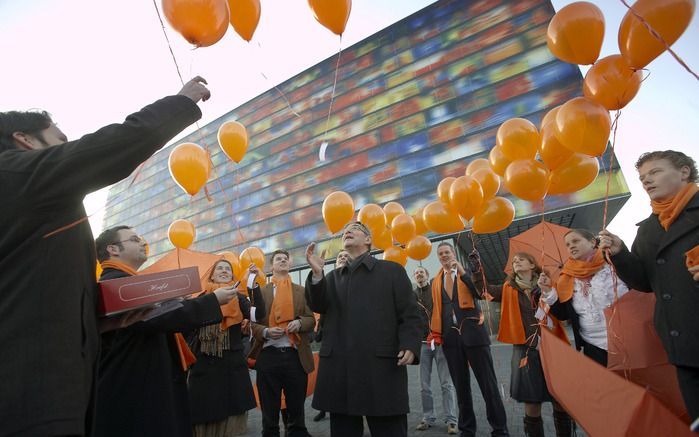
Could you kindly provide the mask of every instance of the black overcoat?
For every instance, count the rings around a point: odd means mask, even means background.
[[[699,367],[699,282],[694,281],[686,265],[685,253],[699,244],[699,194],[696,194],[666,232],[660,224],[657,215],[652,215],[638,224],[639,228],[631,250],[624,247],[620,253],[611,258],[620,278],[631,288],[641,291],[654,292],[656,296],[654,323],[671,363],[682,366]]]
[[[97,407],[95,435],[100,437],[151,436],[187,437],[192,435],[192,429],[185,373],[182,368],[177,345],[174,336],[176,332],[189,331],[205,325],[221,322],[222,316],[219,304],[214,293],[182,301],[182,307],[145,322],[138,322],[126,328],[108,332],[102,335],[102,347],[100,355],[97,391]],[[101,279],[113,279],[129,275],[116,269],[105,269]]]
[[[95,250],[93,237],[87,219],[82,202],[85,195],[125,178],[143,161],[183,129],[201,116],[198,106],[185,96],[171,96],[158,101],[129,116],[123,124],[110,125],[77,140],[41,150],[0,150],[0,229],[0,341],[3,349],[0,370],[0,435],[19,433],[30,435],[82,435],[89,431],[99,337],[96,318]],[[45,235],[69,224],[75,225],[51,236]]]
[[[241,324],[229,326],[228,331],[230,345],[229,349],[223,351],[221,357],[204,354],[197,345],[193,348],[197,361],[190,369],[188,379],[189,397],[191,409],[192,424],[199,424],[222,421],[230,416],[239,415],[256,407],[256,403],[242,340]],[[256,309],[255,314],[256,318],[262,318],[266,317],[265,304],[258,285],[250,293]],[[238,300],[244,319],[250,319],[251,302],[243,295],[239,294]],[[198,330],[190,335],[198,337]]]
[[[394,262],[377,260],[367,254],[356,259],[350,266],[335,270],[327,275],[317,284],[312,284],[312,272],[308,277],[306,284],[306,299],[311,309],[324,316],[323,335],[316,386],[312,406],[319,410],[351,415],[384,416],[405,414],[409,412],[407,368],[397,366],[399,350],[410,350],[415,356],[414,364],[418,364],[422,337],[420,317],[416,299],[409,279],[403,267]]]

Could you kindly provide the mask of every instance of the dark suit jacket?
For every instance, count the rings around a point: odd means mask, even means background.
[[[410,350],[415,356],[415,365],[419,360],[422,336],[419,312],[409,279],[403,267],[393,262],[377,260],[368,254],[353,261],[350,266],[335,270],[327,275],[317,284],[312,284],[312,272],[306,282],[306,295],[311,309],[324,317],[323,334],[316,388],[312,404],[315,409],[341,414],[379,416],[406,414],[409,410],[406,367],[397,366],[399,350]]]
[[[294,316],[301,321],[300,336],[300,344],[297,346],[299,359],[306,373],[311,373],[315,368],[309,340],[309,335],[303,335],[313,332],[315,325],[315,318],[312,312],[307,305],[303,287],[297,284],[292,284],[292,288],[294,307]],[[250,357],[256,359],[263,347],[265,340],[263,336],[264,329],[268,327],[269,314],[271,310],[274,297],[274,287],[271,283],[262,287],[262,294],[267,310],[266,316],[252,325],[252,331],[255,342],[250,353]]]
[[[458,302],[458,284],[455,280],[452,295],[451,308],[447,303],[449,298],[444,289],[444,283],[441,284],[443,313],[442,318],[442,335],[446,345],[448,348],[450,342],[447,335],[448,332],[459,332],[451,327],[451,317],[448,316],[453,308],[457,323],[461,331],[460,337],[465,346],[479,346],[490,345],[490,338],[485,323],[479,325],[479,320],[481,312],[478,300],[483,298],[467,273],[458,278],[465,283],[472,294],[474,302],[474,308],[466,309],[460,308]]]
[[[209,294],[196,298],[182,301],[183,307],[169,312],[148,321],[136,323],[126,328],[108,332],[102,335],[103,343],[100,359],[97,394],[96,436],[111,436],[115,437],[132,436],[191,436],[192,432],[185,374],[181,366],[178,348],[174,338],[175,332],[188,331],[206,325],[222,322],[222,315],[215,295]],[[100,280],[113,279],[129,275],[114,269],[106,269]]]
[[[654,292],[656,296],[654,322],[656,330],[662,341],[671,363],[684,366],[699,367],[699,318],[697,314],[699,307],[699,282],[694,281],[687,268],[685,253],[699,244],[699,193],[693,197],[674,223],[665,231],[660,224],[656,215],[651,215],[640,223],[637,235],[630,252],[626,247],[612,259],[620,278],[631,288],[641,291]]]
[[[43,150],[0,150],[0,226],[3,231],[0,236],[0,343],[9,357],[0,361],[0,435],[24,432],[29,435],[84,435],[91,426],[90,400],[93,395],[98,345],[94,240],[87,220],[49,237],[44,235],[86,217],[82,202],[86,194],[114,183],[126,177],[143,161],[179,132],[202,115],[197,106],[185,96],[171,96],[158,101],[129,116],[123,124],[110,125],[77,140]]]

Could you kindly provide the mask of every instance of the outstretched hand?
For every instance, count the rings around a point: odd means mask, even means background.
[[[315,253],[315,249],[316,243],[314,242],[307,247],[306,252],[306,259],[315,277],[321,277],[323,274],[323,268],[325,263],[324,259],[325,251],[322,252],[320,257]]]
[[[195,103],[197,103],[201,100],[206,101],[210,98],[211,94],[209,90],[205,85],[208,84],[206,80],[200,76],[196,76],[185,84],[178,94],[185,96],[189,98]]]

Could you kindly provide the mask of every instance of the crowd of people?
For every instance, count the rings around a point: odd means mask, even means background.
[[[7,351],[0,363],[0,435],[55,436],[182,436],[211,437],[241,435],[247,431],[248,412],[260,403],[263,436],[280,436],[280,413],[288,437],[306,437],[305,404],[311,372],[317,371],[312,406],[319,411],[318,420],[329,413],[331,436],[363,436],[365,422],[373,436],[408,436],[408,365],[419,365],[423,419],[413,426],[418,433],[437,425],[431,386],[433,362],[439,376],[446,433],[474,437],[477,427],[470,381],[472,371],[484,400],[492,436],[510,435],[481,304],[483,299],[501,302],[498,341],[512,345],[510,397],[524,404],[523,426],[527,436],[543,436],[542,403],[552,402],[556,436],[572,436],[574,421],[548,390],[538,350],[538,329],[547,329],[567,341],[561,321],[571,322],[575,349],[606,367],[608,344],[604,310],[631,289],[656,293],[655,327],[677,375],[686,408],[695,428],[699,414],[699,322],[694,312],[699,306],[699,201],[695,160],[677,151],[660,151],[642,155],[636,166],[654,212],[642,222],[631,250],[614,234],[573,228],[564,236],[569,257],[558,273],[543,270],[534,253],[518,252],[512,258],[512,271],[501,285],[489,283],[476,252],[461,262],[453,245],[443,240],[435,250],[441,269],[432,277],[422,265],[414,270],[415,287],[401,264],[376,259],[371,253],[372,233],[362,222],[350,222],[341,233],[342,247],[333,270],[325,274],[326,260],[309,244],[305,260],[311,268],[304,285],[292,283],[290,254],[281,248],[270,255],[271,281],[260,288],[254,277],[264,274],[252,263],[242,285],[231,262],[221,258],[207,270],[202,292],[181,301],[162,314],[150,318],[146,309],[111,318],[97,318],[95,262],[102,264],[101,281],[136,276],[147,259],[146,243],[136,230],[124,224],[105,230],[93,241],[81,201],[86,194],[124,178],[166,142],[201,116],[197,103],[211,96],[202,78],[194,78],[175,96],[166,97],[129,116],[124,123],[109,126],[70,142],[45,112],[0,112],[0,192],[7,205],[0,213],[0,222],[7,231],[0,240],[0,342]],[[315,337],[320,343],[317,369],[309,342]],[[254,387],[248,367],[256,371]]]

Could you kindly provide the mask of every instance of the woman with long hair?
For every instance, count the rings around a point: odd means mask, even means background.
[[[552,402],[554,421],[557,436],[570,436],[572,431],[572,422],[570,417],[548,392],[538,351],[539,329],[549,329],[549,324],[554,333],[567,341],[565,334],[559,322],[554,318],[545,321],[546,328],[542,328],[536,316],[542,291],[537,284],[542,269],[531,254],[524,252],[514,254],[512,261],[512,271],[501,286],[487,285],[488,298],[501,303],[501,317],[498,337],[499,341],[513,345],[511,364],[510,396],[517,401],[525,404],[524,431],[528,437],[544,437],[543,421],[541,417],[542,402]],[[480,291],[484,289],[483,276],[479,267],[473,275],[473,282]]]
[[[564,235],[565,242],[570,257],[565,263],[555,284],[552,284],[551,278],[544,274],[539,277],[538,283],[544,295],[544,299],[551,307],[551,313],[561,320],[571,320],[577,349],[593,360],[606,367],[607,363],[607,330],[604,310],[629,290],[626,284],[617,277],[598,246],[597,237],[586,229],[572,229]]]
[[[194,437],[227,437],[247,433],[247,411],[256,407],[256,403],[243,346],[242,337],[242,326],[244,321],[255,320],[265,316],[265,307],[259,285],[255,284],[255,288],[248,291],[250,300],[240,291],[237,298],[220,307],[224,317],[222,323],[202,327],[190,336],[193,351],[197,359],[189,372],[188,384]],[[214,265],[203,292],[210,293],[221,287],[229,287],[237,283],[231,263],[222,259]],[[252,264],[249,269],[250,274],[258,274],[257,268]]]

